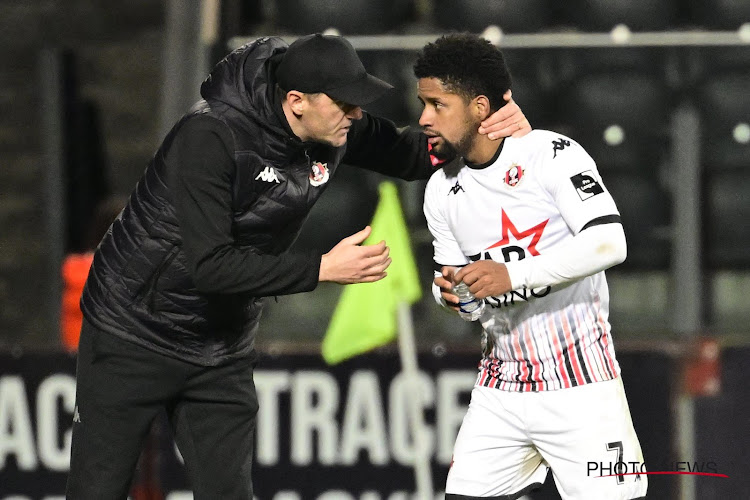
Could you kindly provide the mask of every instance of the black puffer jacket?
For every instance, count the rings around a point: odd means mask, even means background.
[[[231,359],[252,355],[255,334],[262,309],[262,296],[313,290],[316,286],[321,254],[309,253],[298,258],[287,254],[312,206],[328,184],[313,182],[317,164],[324,165],[332,179],[341,161],[406,179],[427,178],[432,172],[424,136],[418,131],[399,132],[391,122],[367,115],[353,124],[346,146],[338,148],[316,143],[304,143],[292,134],[275,97],[274,70],[287,46],[280,38],[263,38],[235,50],[217,65],[200,89],[204,100],[178,122],[164,140],[132,194],[127,205],[99,245],[81,302],[85,317],[98,328],[161,353],[204,366],[214,366]],[[173,192],[180,165],[171,165],[167,158],[181,128],[195,118],[216,120],[231,132],[234,162],[231,183],[231,244],[212,252],[211,258],[192,261],[186,253]],[[237,272],[252,266],[255,258],[279,262],[279,269],[289,269],[285,283],[276,288],[228,285],[203,286],[201,276],[233,265]]]

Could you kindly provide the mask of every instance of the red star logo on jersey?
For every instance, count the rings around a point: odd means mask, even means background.
[[[502,239],[489,247],[487,249],[506,246],[511,242],[509,236],[511,233],[516,241],[532,236],[531,241],[527,248],[530,254],[535,256],[540,254],[536,249],[536,245],[542,237],[543,231],[549,219],[546,220],[529,229],[523,231],[519,231],[512,222],[504,210],[502,210],[502,227],[501,231]]]

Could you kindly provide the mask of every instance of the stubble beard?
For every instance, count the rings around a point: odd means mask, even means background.
[[[480,122],[468,119],[464,122],[464,133],[458,141],[451,142],[442,137],[447,150],[452,153],[463,158],[469,156],[473,148],[474,142],[478,134],[477,130],[479,129]]]

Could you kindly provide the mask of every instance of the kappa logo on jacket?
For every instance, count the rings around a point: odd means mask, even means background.
[[[271,182],[280,183],[275,171],[272,167],[266,166],[263,171],[259,173],[254,180],[261,180],[267,182]]]

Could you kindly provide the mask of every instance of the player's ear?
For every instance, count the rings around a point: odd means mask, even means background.
[[[475,98],[473,102],[473,107],[477,117],[481,122],[493,113],[490,107],[490,102],[488,98],[484,95],[480,95]]]

